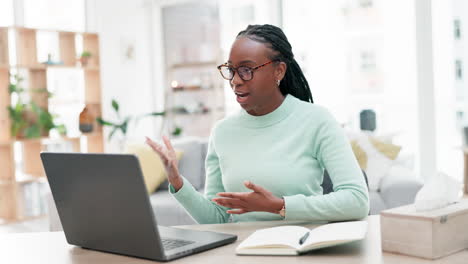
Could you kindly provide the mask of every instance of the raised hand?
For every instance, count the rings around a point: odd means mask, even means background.
[[[254,192],[224,192],[216,194],[222,198],[215,197],[211,200],[221,206],[228,207],[235,210],[228,210],[227,213],[234,214],[241,214],[249,212],[260,211],[268,212],[273,213],[277,213],[283,208],[284,200],[275,196],[269,191],[264,188],[249,181],[244,182],[243,184]]]
[[[146,142],[160,157],[165,167],[168,176],[168,180],[177,192],[181,188],[183,184],[183,180],[179,173],[178,168],[178,161],[174,150],[169,140],[166,136],[163,136],[163,140],[165,147],[151,140],[150,138],[146,137]]]

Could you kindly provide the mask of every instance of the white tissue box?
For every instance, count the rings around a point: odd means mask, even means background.
[[[468,247],[468,199],[460,199],[460,202],[439,209],[422,212],[416,212],[413,204],[387,210],[381,212],[380,217],[382,250],[389,252],[431,259],[439,258],[462,250]]]

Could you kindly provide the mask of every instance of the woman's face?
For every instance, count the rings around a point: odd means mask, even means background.
[[[246,81],[242,80],[236,71],[233,78],[230,82],[231,87],[236,95],[237,102],[250,114],[255,115],[264,115],[274,110],[280,105],[284,98],[277,84],[277,80],[282,80],[286,70],[286,66],[284,62],[278,63],[271,63],[253,71],[253,79]],[[246,37],[242,37],[237,39],[232,45],[229,57],[228,64],[235,68],[243,66],[254,68],[270,61],[269,56],[272,52],[265,44],[252,40]]]

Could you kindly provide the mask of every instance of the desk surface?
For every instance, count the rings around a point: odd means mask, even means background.
[[[281,257],[265,256],[235,256],[235,247],[256,229],[287,224],[298,224],[298,222],[275,221],[267,222],[220,224],[212,225],[201,225],[181,226],[179,227],[200,230],[206,230],[237,234],[239,238],[235,243],[176,260],[169,263],[219,263],[223,264],[236,263],[335,263],[351,264],[364,263],[374,264],[383,263],[389,264],[394,263],[402,264],[433,263],[467,264],[468,250],[433,261],[412,257],[382,252],[380,241],[380,225],[379,216],[370,216],[367,236],[365,240],[331,248],[314,251],[308,255]],[[83,249],[79,247],[68,245],[63,232],[47,232],[43,233],[0,234],[0,263],[20,263],[77,264],[110,263],[114,264],[157,263],[152,261]],[[311,224],[299,224],[308,227],[315,227]]]

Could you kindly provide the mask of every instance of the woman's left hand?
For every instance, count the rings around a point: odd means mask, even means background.
[[[264,188],[249,181],[243,183],[248,188],[254,191],[252,192],[224,192],[216,194],[222,198],[215,197],[211,200],[221,206],[228,207],[236,210],[228,210],[227,213],[234,214],[241,214],[249,212],[260,211],[268,212],[273,213],[277,213],[283,208],[284,200],[275,196],[269,191]]]

